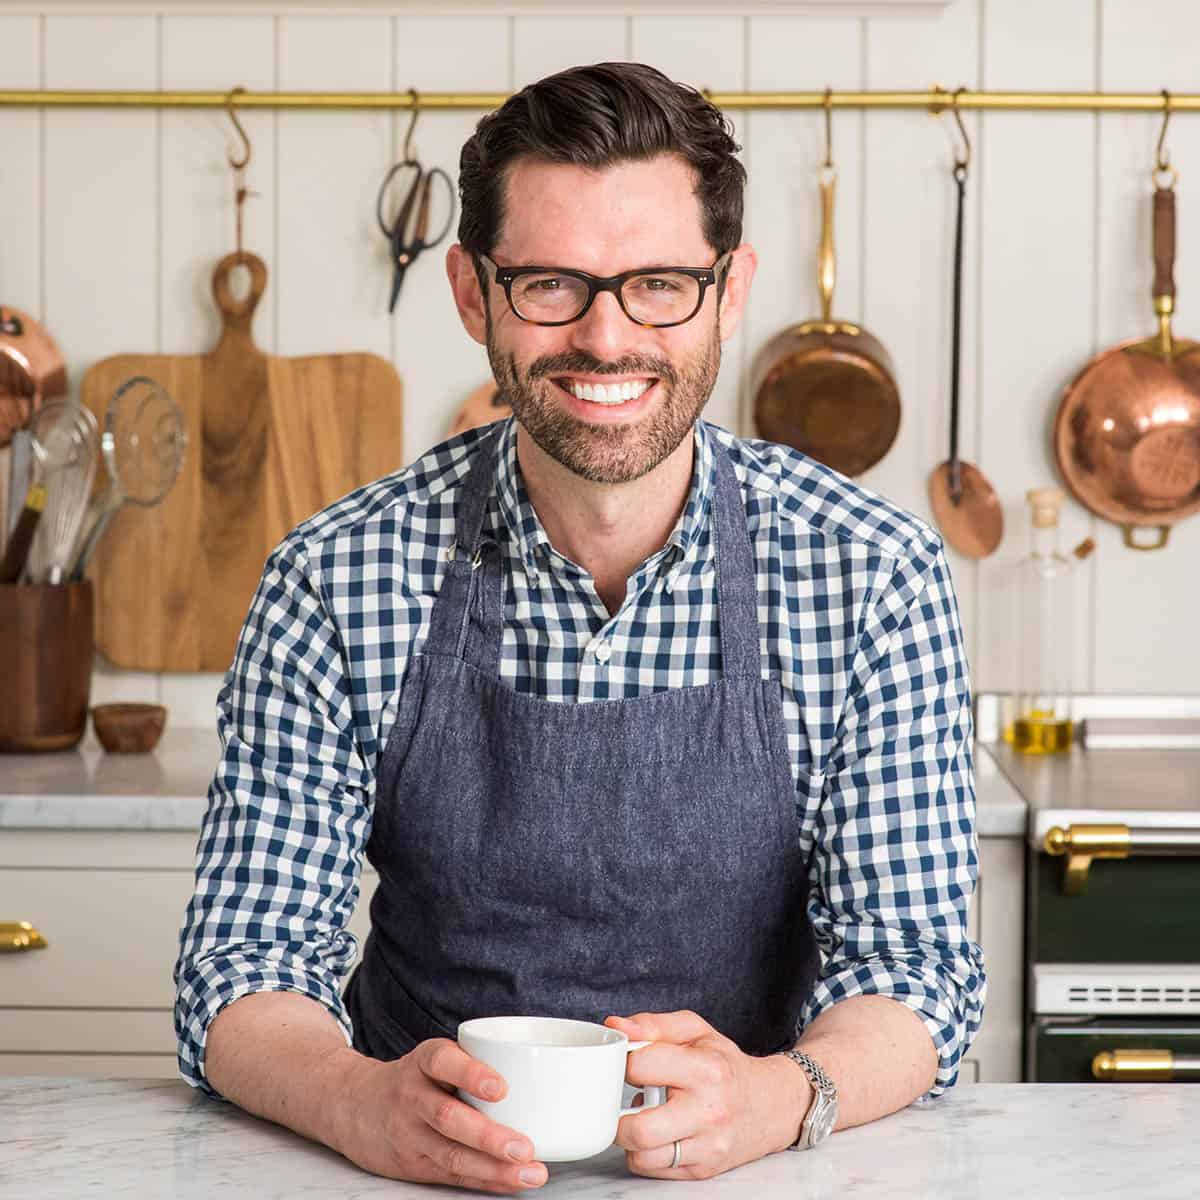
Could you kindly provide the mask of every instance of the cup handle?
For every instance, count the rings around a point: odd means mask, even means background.
[[[667,1095],[667,1090],[666,1086],[649,1085],[642,1087],[635,1087],[628,1085],[635,1094],[640,1094],[644,1100],[641,1107],[620,1108],[619,1117],[638,1114],[648,1108],[666,1103]],[[626,1051],[631,1052],[652,1044],[650,1041],[629,1042]]]

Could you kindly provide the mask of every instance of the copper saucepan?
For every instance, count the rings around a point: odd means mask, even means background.
[[[836,268],[833,231],[835,172],[827,167],[821,175],[822,233],[818,259],[818,279],[822,308],[822,317],[793,326],[774,336],[757,355],[750,375],[756,428],[765,439],[785,443],[849,476],[860,475],[884,456],[896,438],[900,417],[900,399],[891,359],[880,342],[860,325],[831,317]]]
[[[26,313],[11,306],[0,305],[0,449],[9,444],[15,431],[26,426],[32,414],[44,400],[65,394],[67,390],[66,366],[57,345],[44,328]]]
[[[1091,360],[1065,389],[1054,426],[1053,441],[1058,468],[1068,488],[1092,513],[1123,526],[1125,545],[1138,550],[1165,547],[1171,525],[1200,510],[1200,343],[1174,337],[1171,322],[1174,309],[1175,195],[1173,186],[1156,186],[1153,204],[1154,300],[1159,332],[1149,339],[1121,343]],[[1134,533],[1139,527],[1158,527],[1155,541],[1138,541]]]

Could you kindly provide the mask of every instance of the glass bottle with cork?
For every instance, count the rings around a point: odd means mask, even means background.
[[[1019,688],[1012,741],[1016,749],[1029,753],[1052,753],[1070,750],[1074,735],[1072,650],[1073,644],[1072,572],[1070,560],[1059,551],[1059,511],[1065,495],[1057,488],[1034,488],[1025,495],[1031,507],[1031,551],[1019,564],[1018,634],[1019,642]]]

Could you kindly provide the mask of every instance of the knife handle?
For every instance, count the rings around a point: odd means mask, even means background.
[[[6,549],[0,568],[0,583],[14,583],[18,581],[24,568],[31,544],[47,500],[47,489],[39,482],[30,487],[26,500]]]

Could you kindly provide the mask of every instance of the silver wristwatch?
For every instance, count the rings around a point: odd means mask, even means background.
[[[802,1123],[796,1141],[788,1148],[792,1150],[811,1149],[826,1139],[834,1128],[838,1115],[838,1098],[836,1085],[829,1078],[818,1063],[801,1051],[790,1049],[781,1053],[798,1064],[804,1071],[814,1090],[813,1100]]]

